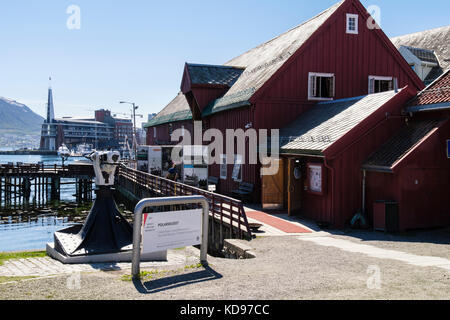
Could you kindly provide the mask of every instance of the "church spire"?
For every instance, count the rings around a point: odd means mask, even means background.
[[[47,123],[51,123],[53,122],[55,117],[54,115],[54,111],[53,98],[51,84],[51,77],[49,77],[49,85],[48,94],[47,113]]]

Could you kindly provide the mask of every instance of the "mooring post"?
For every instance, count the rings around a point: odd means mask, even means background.
[[[52,179],[51,177],[51,200],[60,200],[60,194],[59,190],[60,188],[60,178],[53,177]]]

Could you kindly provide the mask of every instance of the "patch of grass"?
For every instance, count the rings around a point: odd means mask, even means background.
[[[198,263],[198,264],[186,266],[184,267],[185,271],[187,269],[196,269],[201,268],[204,266],[200,263]]]
[[[141,271],[140,274],[140,279],[145,280],[149,280],[153,278],[156,275],[160,273],[164,273],[168,271],[163,271],[153,270],[151,271]],[[121,278],[122,281],[132,281],[132,276],[130,275],[123,275]]]
[[[10,253],[6,252],[0,253],[0,267],[4,262],[8,260],[15,259],[36,258],[34,257],[46,257],[47,253],[44,251],[36,251],[32,252],[16,252]]]
[[[13,282],[18,282],[24,280],[33,279],[37,277],[33,276],[17,277],[12,277],[0,276],[0,284],[4,283]]]

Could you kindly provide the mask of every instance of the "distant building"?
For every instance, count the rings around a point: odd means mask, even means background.
[[[49,88],[47,111],[47,118],[42,126],[40,149],[45,150],[56,151],[63,143],[72,150],[81,144],[89,144],[98,149],[113,148],[123,148],[126,136],[132,137],[133,131],[133,127],[131,119],[124,119],[111,116],[111,111],[103,109],[95,111],[95,118],[80,118],[72,117],[54,118],[54,109],[52,93],[52,89]]]
[[[125,142],[126,138],[132,139],[133,133],[133,124],[131,119],[115,117],[111,115],[111,111],[102,109],[95,111],[95,120],[100,122],[109,124],[110,126],[114,128],[113,138],[117,143],[121,147],[125,146]]]

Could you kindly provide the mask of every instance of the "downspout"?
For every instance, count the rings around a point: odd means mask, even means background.
[[[367,226],[367,222],[368,220],[366,216],[366,171],[364,168],[362,171],[363,175],[362,180],[362,208],[361,212],[358,212],[352,219],[350,223],[353,228],[357,222],[360,221],[360,226],[364,228],[368,227]]]
[[[362,187],[362,214],[365,218],[366,216],[366,171],[367,170],[363,169]]]
[[[335,169],[331,166],[329,165],[326,157],[324,157],[324,164],[327,169],[331,171],[332,181],[331,182],[331,186],[332,190],[331,195],[331,216],[333,217],[332,220],[333,220],[332,222],[333,226],[335,223],[334,204],[334,198],[335,192],[334,188],[335,176]]]

